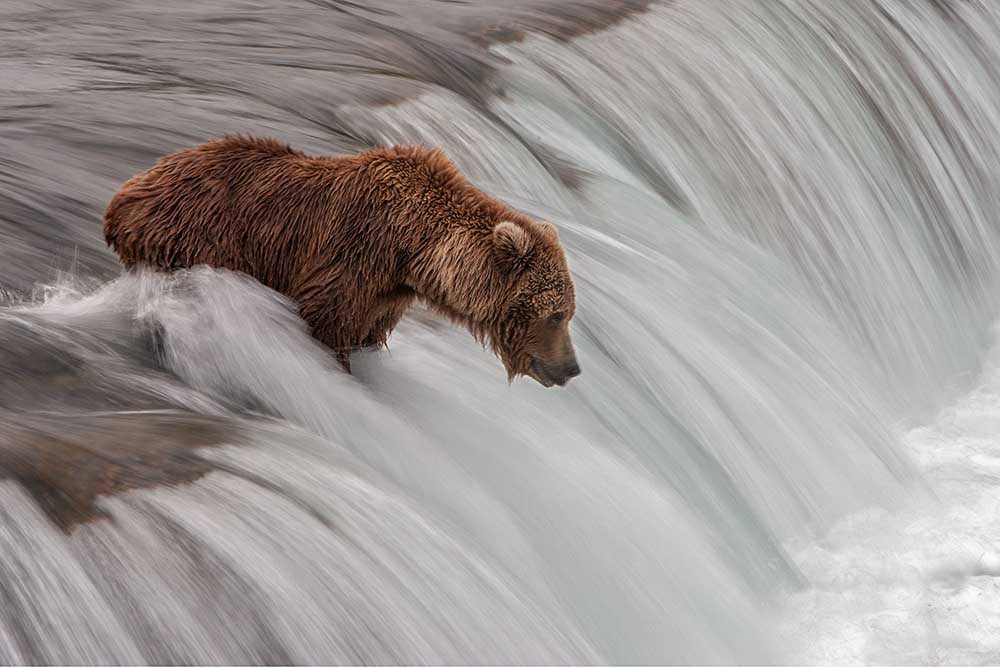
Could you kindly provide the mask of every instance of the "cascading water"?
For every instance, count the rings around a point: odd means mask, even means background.
[[[1000,7],[991,2],[766,0],[554,3],[522,0],[500,10],[485,3],[185,0],[153,8],[87,0],[60,6],[13,0],[0,7],[0,243],[0,424],[0,662],[674,663],[828,661],[984,661],[1000,656],[987,630],[997,617],[967,600],[964,613],[948,615],[943,597],[920,597],[948,561],[949,536],[963,532],[958,580],[995,588],[987,512],[958,512],[970,498],[986,509],[998,450],[982,423],[995,403],[987,356],[1000,274]],[[421,142],[442,147],[476,185],[559,227],[578,289],[574,334],[584,374],[563,391],[505,380],[501,365],[464,333],[418,309],[404,321],[385,352],[361,354],[346,377],[282,298],[241,276],[214,270],[122,276],[100,237],[101,210],[121,181],[173,149],[236,131],[278,137],[312,153],[331,154],[380,143]],[[971,387],[981,371],[987,384],[955,407],[966,421],[950,429],[933,412]],[[947,451],[967,453],[977,463],[955,478]],[[886,576],[888,551],[907,563],[906,575]],[[924,534],[939,551],[920,551]]]

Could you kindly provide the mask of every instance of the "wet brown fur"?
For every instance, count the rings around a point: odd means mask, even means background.
[[[294,300],[315,337],[333,349],[349,371],[348,353],[357,347],[382,346],[413,299],[421,298],[467,328],[481,341],[490,343],[511,376],[528,373],[532,357],[552,364],[573,356],[567,327],[575,308],[573,285],[553,226],[529,219],[472,186],[439,150],[408,146],[377,148],[351,156],[311,157],[273,140],[229,136],[163,157],[155,166],[125,182],[105,210],[104,235],[127,268],[143,265],[169,270],[204,264],[243,272]]]

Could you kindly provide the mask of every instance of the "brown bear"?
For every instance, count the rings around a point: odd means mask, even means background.
[[[230,136],[164,156],[154,167],[124,182],[105,212],[104,235],[127,269],[142,265],[169,270],[205,265],[243,272],[295,301],[316,338],[331,348],[349,373],[349,352],[357,347],[381,347],[410,304],[418,298],[465,327],[483,344],[488,342],[505,366],[509,379],[527,374],[545,386],[562,385],[580,373],[568,328],[575,311],[574,288],[554,226],[527,218],[471,185],[439,150],[408,146],[377,148],[350,156],[312,157],[271,139]]]

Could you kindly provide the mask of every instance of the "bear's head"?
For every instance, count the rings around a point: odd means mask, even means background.
[[[543,222],[521,224],[502,220],[492,229],[492,251],[504,287],[491,317],[484,325],[494,350],[503,363],[510,379],[520,375],[529,376],[544,386],[563,385],[580,373],[569,331],[569,324],[575,313],[575,295],[566,260],[555,229],[551,224]]]

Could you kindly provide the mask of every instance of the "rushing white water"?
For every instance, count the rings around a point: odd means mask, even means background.
[[[1000,10],[993,2],[765,0],[659,2],[594,32],[570,28],[592,14],[595,3],[568,3],[556,21],[545,2],[518,2],[505,18],[484,5],[412,4],[178,2],[161,9],[99,11],[97,1],[53,9],[18,0],[0,11],[11,46],[0,58],[9,82],[0,102],[0,284],[11,290],[0,321],[0,662],[591,663],[996,662],[997,608],[984,600],[997,593],[996,495],[995,372],[981,370],[1000,291]],[[418,309],[395,333],[386,352],[361,354],[345,376],[280,296],[241,276],[212,270],[121,276],[99,238],[101,208],[121,181],[162,153],[228,131],[273,135],[320,154],[392,141],[441,146],[477,185],[558,227],[576,283],[579,309],[572,328],[583,372],[565,391],[506,381],[499,363],[464,333]],[[479,22],[549,27],[485,46],[462,38]]]
[[[1000,658],[1000,514],[1000,440],[997,436],[1000,412],[1000,369],[994,348],[976,390],[941,412],[930,424],[911,431],[904,440],[936,491],[937,503],[919,503],[903,512],[868,510],[847,516],[817,541],[803,541],[789,545],[799,568],[812,585],[787,600],[785,637],[801,647],[796,659],[807,664],[996,664]]]

